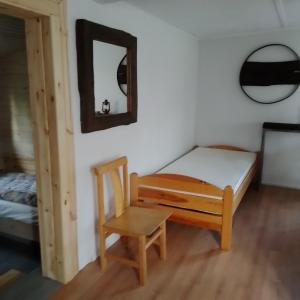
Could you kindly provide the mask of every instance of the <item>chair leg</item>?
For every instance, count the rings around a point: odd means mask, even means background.
[[[106,244],[105,246],[106,239],[105,232],[102,226],[101,227],[99,230],[99,240],[100,248],[99,246],[100,254],[100,265],[101,271],[104,271],[106,267],[107,262],[106,261]]]
[[[144,236],[140,236],[138,239],[138,243],[139,267],[139,275],[140,285],[144,285],[147,277],[147,267],[146,248],[146,237]]]
[[[160,240],[159,244],[160,248],[160,257],[162,260],[166,260],[166,222],[162,222],[164,223],[160,225],[160,228],[162,232],[159,238]]]

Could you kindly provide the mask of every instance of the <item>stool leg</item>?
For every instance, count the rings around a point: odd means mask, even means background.
[[[106,247],[105,242],[106,240],[104,228],[101,225],[101,228],[99,230],[99,239],[100,261],[100,267],[102,271],[104,271],[106,267]]]
[[[139,267],[139,275],[140,285],[144,285],[147,277],[147,267],[146,248],[146,237],[144,236],[140,236],[138,239],[138,243]]]
[[[160,239],[160,257],[162,260],[166,260],[166,222],[162,222],[164,223],[160,225],[160,228],[162,232],[159,239]]]

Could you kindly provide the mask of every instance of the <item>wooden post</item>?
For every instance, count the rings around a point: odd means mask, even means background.
[[[228,250],[230,249],[232,234],[232,217],[233,211],[232,213],[233,201],[233,190],[230,186],[226,186],[224,190],[223,203],[222,227],[221,238],[221,249],[224,250]]]

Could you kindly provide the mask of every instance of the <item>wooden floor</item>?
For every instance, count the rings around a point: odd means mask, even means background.
[[[24,273],[29,273],[31,272],[40,266],[40,254],[39,246],[35,243],[31,243],[24,240],[11,237],[9,238],[0,234],[0,275],[5,273],[12,269],[20,271]]]
[[[236,213],[234,222],[232,251],[224,252],[219,250],[219,240],[218,235],[210,231],[182,225],[169,223],[167,229],[167,235],[168,257],[165,263],[159,260],[156,250],[152,247],[148,251],[148,281],[145,287],[138,287],[138,278],[132,269],[121,266],[116,263],[109,263],[108,268],[104,274],[100,272],[97,262],[92,263],[82,270],[72,282],[56,291],[52,296],[51,300],[62,299],[86,299],[128,299],[132,300],[173,299],[236,300],[246,300],[251,299],[260,300],[271,300],[300,299],[300,191],[271,187],[262,187],[259,192],[253,189],[249,190]],[[114,250],[121,253],[122,246],[119,242]]]
[[[61,286],[61,284],[48,278],[42,277],[41,270],[42,269],[38,268],[33,271],[19,278],[5,289],[0,289],[0,299],[3,300],[48,300],[50,296],[57,288]]]

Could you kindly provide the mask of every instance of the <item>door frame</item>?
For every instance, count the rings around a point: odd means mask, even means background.
[[[67,33],[65,23],[65,0],[0,0],[0,13],[25,19],[25,24],[31,109],[32,111],[34,144],[36,165],[39,223],[42,267],[42,272],[44,276],[57,280],[63,283],[70,281],[78,272],[78,260],[75,195],[74,162],[74,151],[72,121],[69,89],[69,76],[67,42]]]

